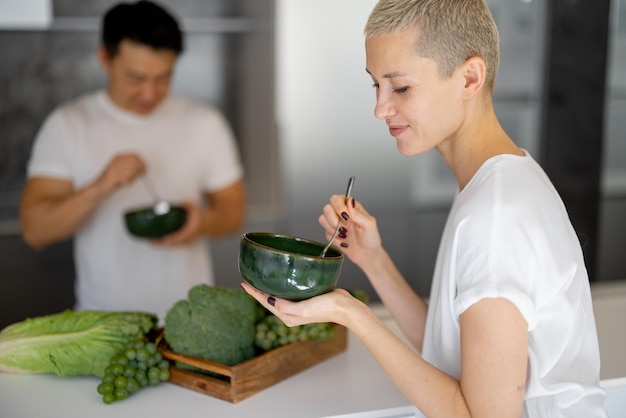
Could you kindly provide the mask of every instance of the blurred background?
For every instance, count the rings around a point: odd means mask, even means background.
[[[427,297],[439,239],[456,187],[453,177],[434,151],[412,159],[399,154],[384,124],[373,117],[375,96],[365,69],[363,26],[375,0],[161,0],[179,18],[186,35],[186,49],[177,66],[173,91],[219,107],[226,114],[236,133],[246,169],[250,208],[246,231],[271,231],[325,240],[316,220],[331,194],[344,193],[349,176],[357,176],[353,193],[378,220],[385,246],[413,287]],[[620,0],[514,0],[489,2],[501,34],[501,64],[494,96],[496,111],[508,133],[541,163],[562,195],[581,239],[591,282],[615,282],[626,279],[626,37],[626,4]],[[0,263],[0,327],[27,317],[72,308],[74,275],[71,240],[35,253],[20,238],[18,207],[32,142],[44,118],[59,102],[104,86],[105,78],[95,58],[101,16],[116,0],[0,0]],[[237,270],[239,235],[212,243],[218,285],[237,286],[241,279]],[[375,295],[361,272],[347,260],[340,279],[340,287],[366,290],[375,301]],[[28,17],[12,18],[20,7],[27,7]]]

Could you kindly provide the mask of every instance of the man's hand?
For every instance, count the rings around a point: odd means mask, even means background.
[[[146,171],[146,167],[142,159],[136,154],[128,153],[130,154],[121,154],[117,155],[112,159],[94,184],[100,191],[104,195],[108,195],[117,189],[130,183]]]
[[[152,241],[155,245],[164,246],[168,246],[191,243],[195,241],[201,233],[201,225],[202,209],[196,204],[189,202],[184,202],[182,205],[187,211],[185,224],[179,230],[167,235],[160,239],[157,239]]]

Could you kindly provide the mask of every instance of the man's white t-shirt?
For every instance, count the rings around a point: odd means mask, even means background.
[[[600,358],[588,278],[579,241],[560,197],[543,171],[530,155],[524,156],[502,155],[491,158],[482,166],[467,185],[455,198],[442,236],[431,290],[423,350],[424,359],[458,379],[461,369],[460,336],[460,315],[469,307],[483,298],[506,298],[518,308],[528,324],[528,375],[523,417],[606,417],[603,407],[604,393],[599,386]]]
[[[28,166],[28,177],[46,177],[70,180],[77,191],[96,179],[115,155],[132,152],[139,154],[147,166],[147,175],[161,198],[173,202],[191,201],[204,207],[203,194],[225,188],[243,177],[243,171],[233,134],[224,117],[217,110],[174,96],[168,96],[151,115],[140,116],[124,111],[113,103],[105,92],[101,91],[80,98],[59,107],[47,118],[36,139]],[[117,190],[102,202],[75,235],[74,252],[77,276],[76,287],[77,309],[118,310],[142,310],[157,313],[162,320],[167,311],[176,301],[186,298],[189,288],[200,283],[213,284],[212,267],[207,240],[201,239],[192,244],[163,248],[152,245],[148,240],[133,237],[127,232],[123,215],[127,210],[153,204],[145,183],[138,178],[131,184]]]

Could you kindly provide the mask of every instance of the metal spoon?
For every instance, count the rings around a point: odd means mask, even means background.
[[[341,226],[341,219],[339,219],[337,226],[327,245],[324,248],[320,255],[320,257],[325,257],[327,251],[330,247],[334,240],[338,234]],[[354,175],[349,179],[345,201],[347,205],[350,197],[351,197],[351,193],[355,179]]]
[[[161,199],[156,192],[156,191],[152,184],[149,180],[147,176],[144,176],[143,179],[145,185],[151,196],[153,201],[155,202],[153,210],[156,215],[162,215],[170,211],[170,204],[166,201]]]

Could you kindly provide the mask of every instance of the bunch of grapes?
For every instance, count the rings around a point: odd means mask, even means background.
[[[170,378],[169,362],[164,359],[154,343],[140,340],[132,343],[111,358],[101,382],[97,388],[98,393],[102,395],[103,403],[108,404],[124,399],[143,388],[150,386],[156,386]]]
[[[331,323],[314,323],[291,327],[286,326],[276,315],[269,314],[259,321],[256,325],[255,344],[260,348],[265,351],[299,341],[313,340],[318,341],[325,341],[335,337],[336,333],[335,329]]]

